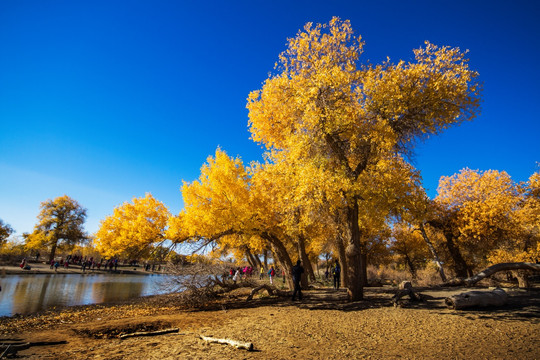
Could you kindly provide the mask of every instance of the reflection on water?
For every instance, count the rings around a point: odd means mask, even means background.
[[[9,275],[0,277],[0,285],[2,289],[0,293],[0,316],[9,316],[17,313],[22,314],[32,313],[56,306],[67,306],[120,301],[142,296],[159,294],[164,292],[159,285],[164,277],[159,275],[130,275],[90,274],[86,275],[68,274],[50,274],[46,275]]]

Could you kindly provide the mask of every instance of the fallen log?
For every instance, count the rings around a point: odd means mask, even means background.
[[[200,338],[205,341],[209,343],[214,343],[227,344],[232,346],[238,349],[245,349],[249,351],[253,351],[253,344],[250,342],[243,342],[229,339],[225,339],[210,337],[202,336],[201,334]]]
[[[496,273],[501,271],[518,270],[530,270],[540,272],[540,264],[521,262],[515,263],[502,263],[491,266],[485,269],[479,273],[474,276],[464,279],[462,278],[454,279],[450,281],[443,284],[443,286],[471,286],[475,284],[481,280],[491,276]]]
[[[508,295],[503,289],[497,288],[492,291],[471,291],[454,295],[446,298],[445,303],[448,307],[456,310],[473,307],[501,306],[506,304],[508,300]]]
[[[258,292],[262,290],[266,290],[267,291],[269,295],[279,296],[283,296],[284,297],[289,296],[289,292],[287,291],[283,291],[276,288],[267,284],[262,284],[252,289],[251,293],[248,296],[246,300],[248,301],[253,299],[253,296]]]
[[[127,334],[120,335],[119,338],[122,339],[130,338],[135,337],[150,336],[154,336],[166,334],[171,333],[178,333],[180,329],[176,328],[171,328],[173,329],[167,329],[155,331],[142,332],[138,332]]]

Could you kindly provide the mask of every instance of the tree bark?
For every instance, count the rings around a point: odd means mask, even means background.
[[[363,278],[362,255],[361,236],[358,221],[359,208],[357,199],[355,197],[352,204],[347,210],[347,221],[350,228],[350,238],[346,250],[346,254],[348,274],[347,294],[350,301],[358,301],[363,299]]]
[[[504,290],[498,288],[492,291],[473,291],[462,293],[445,298],[445,304],[450,308],[456,309],[456,310],[465,308],[474,307],[499,306],[505,305],[509,297]]]
[[[446,244],[454,263],[454,268],[456,275],[456,277],[461,278],[466,278],[469,276],[470,272],[469,268],[462,256],[460,251],[455,244],[453,240],[453,234],[449,231],[444,231],[443,233],[446,240]]]
[[[265,232],[260,235],[272,245],[273,252],[277,258],[277,259],[284,269],[285,271],[287,284],[289,289],[293,289],[292,275],[292,262],[290,257],[284,245],[275,235]]]
[[[307,288],[308,284],[307,280],[307,276],[313,282],[316,280],[315,277],[311,263],[305,249],[305,239],[303,235],[298,236],[298,245],[299,259],[301,259],[303,266],[305,270],[306,278],[306,282],[305,287],[303,283],[302,285],[303,288]]]
[[[416,279],[417,277],[416,269],[412,261],[408,255],[409,254],[405,254],[405,259],[409,267],[410,271],[411,274],[413,279]]]
[[[513,271],[512,272],[513,276],[518,280],[518,287],[523,289],[527,289],[531,286],[530,285],[528,277],[528,271],[526,270],[515,270]]]
[[[49,264],[54,260],[57,247],[58,240],[57,240],[55,236],[54,242],[52,244],[51,251],[49,259]]]
[[[531,270],[536,272],[540,271],[540,264],[520,262],[516,263],[502,263],[494,265],[489,267],[472,277],[464,279],[460,278],[452,280],[444,284],[446,286],[471,286],[483,279],[489,277],[494,274],[501,271],[516,270]]]
[[[264,269],[268,269],[268,251],[266,248],[263,252]]]
[[[245,250],[245,254],[250,267],[255,268],[255,262],[251,253],[247,247]]]
[[[420,230],[424,240],[426,243],[429,249],[438,268],[440,277],[443,282],[446,282],[447,280],[442,264],[435,248],[433,244],[427,235],[427,234],[425,230],[424,223],[420,223]]]
[[[253,254],[253,255],[255,262],[256,266],[255,267],[260,269],[261,267],[262,269],[262,264],[260,258],[258,254]]]
[[[246,301],[248,301],[252,300],[254,295],[258,292],[262,290],[266,290],[269,295],[279,296],[283,297],[287,297],[291,295],[289,291],[284,291],[280,290],[273,286],[266,284],[262,284],[252,289],[252,290],[246,299]]]
[[[345,288],[349,287],[348,286],[348,271],[347,262],[346,249],[344,244],[344,240],[340,235],[337,239],[338,260],[340,264],[341,272],[341,286]],[[333,265],[330,265],[330,269],[331,267]],[[330,272],[331,274],[331,269]]]
[[[368,279],[367,274],[368,276],[367,269],[367,262],[368,264],[367,257],[367,250],[364,242],[361,245],[361,253],[360,257],[361,265],[362,272],[361,273],[362,279],[361,279],[363,286],[368,286]]]

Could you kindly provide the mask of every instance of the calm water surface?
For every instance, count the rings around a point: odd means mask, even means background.
[[[28,314],[58,306],[66,306],[113,302],[124,300],[137,297],[165,293],[164,288],[160,286],[164,279],[164,275],[152,275],[88,274],[84,275],[74,274],[50,274],[40,275],[8,275],[0,276],[0,285],[2,289],[0,293],[0,316],[10,316],[16,314]]]

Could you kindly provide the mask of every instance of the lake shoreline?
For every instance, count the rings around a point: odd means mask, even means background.
[[[457,311],[445,308],[444,301],[447,292],[458,292],[469,289],[433,289],[425,291],[434,297],[427,302],[395,308],[392,304],[393,288],[365,288],[365,300],[351,303],[346,300],[346,291],[322,287],[305,291],[303,301],[293,302],[289,299],[263,295],[247,301],[250,289],[241,289],[220,298],[200,309],[185,309],[175,295],[164,295],[113,305],[96,305],[54,310],[35,315],[0,319],[0,334],[5,337],[19,338],[29,342],[65,340],[66,344],[36,347],[22,351],[19,355],[39,359],[63,358],[76,359],[175,359],[180,358],[217,359],[247,358],[252,359],[347,359],[366,358],[389,359],[401,358],[504,359],[535,359],[540,357],[537,309],[540,298],[538,292],[526,293],[516,290],[511,292],[511,302],[508,306],[486,310]],[[199,337],[203,335],[254,343],[255,352],[247,352],[228,346],[209,344]],[[120,334],[167,329],[178,328],[180,332],[151,337],[135,337],[124,340],[119,339]]]
[[[52,274],[78,274],[82,275],[93,274],[115,274],[122,275],[120,274],[128,275],[156,275],[167,274],[162,271],[145,271],[142,267],[130,266],[118,266],[117,270],[111,270],[113,271],[102,269],[87,269],[83,271],[81,265],[70,265],[69,268],[59,267],[57,270],[51,269],[49,264],[43,263],[29,263],[31,270],[24,270],[18,266],[4,265],[0,267],[0,275],[29,275]]]

